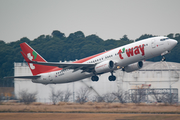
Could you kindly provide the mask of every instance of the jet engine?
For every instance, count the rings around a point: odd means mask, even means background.
[[[108,60],[106,61],[102,61],[104,62],[98,63],[95,67],[95,69],[96,73],[101,73],[110,72],[114,69],[115,65],[115,64],[112,60]]]
[[[143,62],[141,61],[137,62],[139,63],[134,63],[127,66],[122,69],[123,71],[130,72],[141,69],[143,66]]]

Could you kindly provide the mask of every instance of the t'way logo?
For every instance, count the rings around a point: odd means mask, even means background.
[[[31,60],[32,61],[33,60],[33,56],[34,56],[34,61],[36,58],[37,57],[37,53],[34,51],[32,52],[32,55],[31,55],[31,53],[27,53],[27,56],[29,58],[29,60]],[[33,70],[35,69],[35,66],[32,63],[29,64],[30,68]],[[32,56],[32,55],[34,55]]]
[[[144,56],[145,55],[144,50],[144,44],[141,45],[137,46],[136,45],[133,49],[133,47],[128,49],[126,49],[126,53],[128,57],[129,57],[140,54],[140,50],[141,51],[141,55]],[[120,58],[121,59],[125,59],[121,56],[123,55],[121,54],[125,52],[125,48],[121,49],[123,50],[120,49],[118,53]]]

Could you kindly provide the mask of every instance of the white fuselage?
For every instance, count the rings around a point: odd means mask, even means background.
[[[100,63],[107,60],[111,60],[115,62],[116,64],[116,66],[120,66],[120,68],[128,66],[130,64],[144,60],[149,59],[162,54],[162,53],[171,51],[172,47],[173,49],[177,43],[177,41],[172,39],[168,39],[167,37],[155,37],[147,39],[146,39],[123,46],[110,50],[98,56],[88,60],[82,63]],[[47,73],[39,74],[42,76],[41,77],[37,79],[33,79],[32,81],[36,83],[50,84],[63,83],[71,82],[80,80],[86,78],[90,77],[94,74],[91,72],[82,72],[82,70],[75,71],[75,73],[73,69],[66,69],[68,70],[63,70]]]

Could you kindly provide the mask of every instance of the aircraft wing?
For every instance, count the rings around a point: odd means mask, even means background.
[[[36,79],[42,76],[38,75],[35,75],[37,76],[14,76],[4,77],[4,79],[15,78],[19,78],[24,79],[22,78],[27,79]]]
[[[31,61],[30,63],[42,65],[51,66],[56,66],[60,68],[67,69],[74,69],[74,71],[80,70],[80,69],[87,72],[89,71],[90,72],[89,70],[93,69],[96,64],[88,63],[89,64],[81,63],[66,63],[52,62],[43,62]]]

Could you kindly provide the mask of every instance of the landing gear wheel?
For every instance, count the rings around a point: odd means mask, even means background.
[[[112,75],[110,76],[109,77],[109,81],[115,81],[116,80],[116,76]]]
[[[113,75],[113,71],[111,71],[111,77],[110,75],[108,79],[110,80],[108,81],[115,81],[116,80],[116,76]]]
[[[99,77],[97,76],[92,76],[91,79],[92,81],[96,81],[96,83],[99,79]]]
[[[163,55],[162,61],[166,61],[166,59]]]

